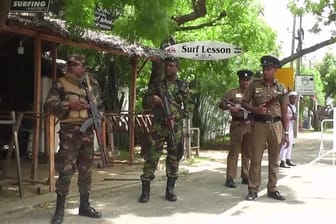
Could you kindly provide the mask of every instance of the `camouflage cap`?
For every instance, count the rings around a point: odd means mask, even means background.
[[[177,64],[178,66],[180,62],[179,59],[179,58],[173,56],[169,56],[165,58],[164,61],[165,63],[169,62],[173,62]]]
[[[73,55],[69,56],[69,57],[67,61],[67,65],[71,66],[72,65],[76,65],[82,63],[84,65],[85,58],[83,57],[85,56],[77,55]]]

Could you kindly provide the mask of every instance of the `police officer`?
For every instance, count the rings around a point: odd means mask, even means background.
[[[225,185],[230,188],[235,188],[236,186],[234,179],[236,178],[238,158],[241,151],[241,172],[242,184],[248,184],[248,175],[250,162],[251,146],[251,120],[248,112],[241,107],[241,102],[250,82],[253,72],[249,70],[240,70],[236,73],[239,77],[239,87],[234,89],[229,90],[225,95],[219,105],[221,109],[230,111],[232,118],[230,128],[230,147],[229,152],[227,158],[227,165]]]
[[[150,183],[155,177],[154,173],[156,168],[164,146],[167,142],[166,172],[167,182],[165,198],[169,201],[176,201],[177,197],[174,191],[175,183],[178,177],[179,162],[183,155],[183,131],[182,133],[183,124],[182,119],[187,118],[191,112],[191,106],[188,87],[186,82],[178,79],[179,61],[176,57],[167,57],[164,61],[165,78],[162,80],[158,79],[149,84],[149,88],[143,99],[144,109],[150,109],[154,115],[153,122],[148,144],[146,144],[146,148],[142,149],[145,162],[143,169],[143,174],[141,175],[142,185],[142,192],[138,202],[148,202],[150,195]]]
[[[89,128],[83,133],[79,130],[82,124],[89,118],[88,109],[89,105],[87,101],[85,90],[82,84],[84,78],[86,79],[90,89],[94,92],[99,92],[98,83],[93,79],[85,75],[84,58],[75,54],[69,58],[67,62],[67,70],[64,76],[57,79],[53,84],[47,96],[44,106],[46,111],[51,113],[59,119],[60,123],[60,129],[59,133],[60,143],[60,148],[56,156],[56,169],[59,173],[59,177],[56,182],[56,191],[57,195],[56,208],[52,221],[53,224],[58,224],[63,222],[65,200],[69,190],[69,186],[73,175],[78,169],[78,185],[80,197],[79,215],[95,218],[99,218],[103,215],[90,206],[89,199],[89,194],[91,190],[92,172],[92,168],[94,157],[94,134],[92,128]],[[100,99],[98,95],[93,95],[96,104],[100,104]]]
[[[252,131],[252,154],[249,175],[248,195],[246,196],[246,200],[254,200],[257,198],[257,194],[261,181],[261,164],[266,142],[268,146],[268,158],[269,162],[268,175],[267,194],[268,196],[277,200],[285,200],[276,187],[278,175],[278,162],[280,146],[283,140],[287,147],[288,143],[288,126],[287,107],[288,97],[284,94],[286,91],[284,85],[275,79],[276,70],[280,67],[280,63],[278,59],[272,56],[267,55],[262,57],[261,58],[261,63],[263,75],[261,79],[252,81],[245,95],[244,94],[242,105],[248,110],[254,113],[254,125]]]

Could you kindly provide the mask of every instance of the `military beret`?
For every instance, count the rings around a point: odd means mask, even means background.
[[[237,71],[237,75],[239,76],[239,79],[248,78],[246,79],[251,79],[252,75],[253,77],[253,72],[249,70],[244,69],[242,70]]]
[[[280,61],[275,57],[268,55],[264,55],[266,56],[261,57],[260,62],[261,62],[261,66],[270,66],[275,68],[279,68],[281,67],[280,65]]]
[[[179,59],[177,57],[171,56],[169,56],[165,58],[164,61],[165,63],[169,62],[173,62],[177,64],[178,66],[179,64]]]

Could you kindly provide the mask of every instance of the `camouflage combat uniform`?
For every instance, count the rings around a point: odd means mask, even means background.
[[[69,100],[80,98],[86,100],[86,95],[84,87],[81,84],[81,79],[70,73],[66,73],[65,76],[60,78],[55,81],[47,96],[44,107],[46,111],[48,111],[57,117],[60,122],[60,129],[59,134],[60,142],[60,146],[55,159],[56,161],[56,169],[59,174],[56,184],[56,193],[67,196],[72,176],[78,168],[78,182],[79,192],[82,194],[89,193],[91,189],[92,175],[92,168],[94,156],[94,133],[92,128],[88,128],[85,133],[80,132],[79,130],[84,121],[89,118],[88,110],[69,110]],[[100,90],[97,81],[88,76],[83,76],[87,79],[90,91],[95,103],[99,106],[101,102],[99,96]]]
[[[165,109],[161,106],[155,106],[152,110],[154,117],[148,144],[145,146],[144,155],[145,162],[141,179],[147,181],[151,181],[155,177],[154,173],[166,141],[167,143],[166,173],[167,177],[178,178],[178,172],[179,162],[183,155],[183,119],[187,118],[191,112],[192,106],[187,85],[185,81],[175,80],[173,83],[166,80],[160,81],[156,81],[151,84],[143,100],[144,106],[146,108],[150,107],[150,100],[153,95],[159,95],[164,103],[164,100],[161,94],[166,95],[170,106],[170,112],[175,115],[175,126],[174,131],[175,133],[173,138],[175,143],[175,148],[173,145],[171,134],[166,122]]]

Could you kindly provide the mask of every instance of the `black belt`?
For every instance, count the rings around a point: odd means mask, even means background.
[[[254,121],[260,122],[275,123],[279,121],[281,121],[281,117],[279,116],[274,117],[266,115],[257,115],[254,117]]]
[[[237,121],[246,121],[251,120],[249,118],[243,119],[245,118],[239,117],[232,117],[232,120]]]

